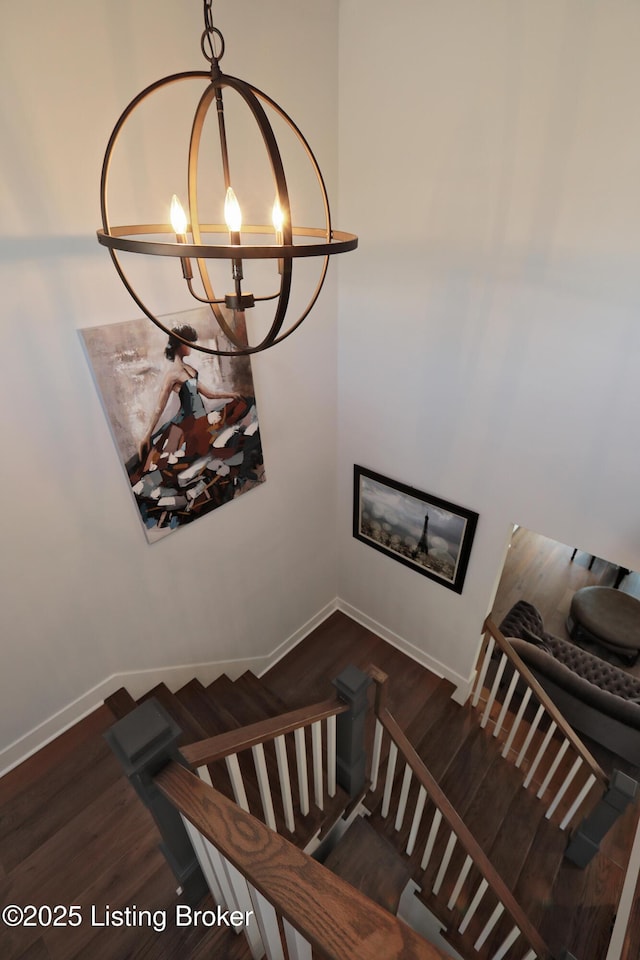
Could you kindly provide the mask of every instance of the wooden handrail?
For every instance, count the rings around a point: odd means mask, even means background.
[[[181,752],[190,767],[194,769],[236,753],[308,725],[345,712],[349,709],[347,704],[336,698],[292,711],[227,732],[189,745],[181,748]]]
[[[487,617],[484,626],[485,632],[490,634],[500,649],[525,680],[539,701],[555,722],[558,728],[580,756],[596,778],[605,786],[609,786],[609,779],[596,760],[559,710],[532,672],[509,643],[491,617]]]
[[[330,960],[381,960],[446,960],[446,955],[422,938],[405,924],[303,852],[177,763],[171,762],[157,775],[154,781],[164,795],[243,875],[273,906],[277,913],[289,921],[322,955]]]
[[[551,960],[551,954],[548,948],[480,846],[425,765],[401,728],[386,708],[378,718],[393,740],[419,782],[451,828],[465,852],[470,857],[532,949],[540,960]]]

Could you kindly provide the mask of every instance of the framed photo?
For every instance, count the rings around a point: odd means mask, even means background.
[[[354,498],[353,531],[354,537],[431,579],[458,593],[462,591],[478,517],[476,513],[356,465],[354,469]]]

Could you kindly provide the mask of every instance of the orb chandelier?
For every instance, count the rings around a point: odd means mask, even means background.
[[[123,266],[122,252],[177,259],[176,282],[183,283],[197,303],[207,305],[228,342],[224,347],[188,342],[189,347],[218,356],[250,355],[265,350],[289,336],[308,315],[317,300],[325,280],[330,256],[357,248],[357,236],[333,229],[326,187],[314,153],[296,124],[274,100],[250,83],[221,72],[220,63],[225,51],[224,37],[212,20],[212,0],[204,0],[204,31],[201,38],[201,50],[209,65],[207,70],[183,72],[162,78],[144,89],[125,108],[112,131],[104,157],[100,191],[102,226],[97,232],[99,243],[107,247],[120,278],[139,308],[160,329],[187,344],[180,336],[168,329],[136,291]],[[150,98],[184,81],[205,82],[193,118],[187,154],[187,210],[176,195],[167,199],[167,223],[112,224],[109,215],[110,166],[119,137],[139,107]],[[273,185],[268,205],[272,212],[272,223],[243,225],[241,205],[234,189],[232,152],[228,144],[224,97],[229,90],[238,95],[258,128],[266,154]],[[313,171],[324,210],[324,223],[313,228],[293,225],[290,195],[280,150],[270,118],[279,117],[301,147]],[[298,258],[319,258],[319,279],[304,307],[292,319],[286,314],[290,305],[293,265]],[[220,178],[219,207],[226,223],[202,222],[198,207],[211,202],[210,191],[202,191],[202,170],[216,167]],[[245,312],[261,301],[271,301],[273,313],[266,334],[251,346],[246,335]],[[245,271],[253,261],[266,261],[270,263],[271,286],[266,292],[253,294],[245,286]],[[214,289],[211,261],[223,261],[225,292]],[[217,161],[209,149],[204,162],[199,154],[213,141],[220,145]]]

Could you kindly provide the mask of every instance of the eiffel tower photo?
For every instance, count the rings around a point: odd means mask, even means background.
[[[414,560],[417,558],[419,553],[423,553],[425,556],[429,556],[429,551],[427,535],[428,529],[429,517],[428,512],[425,517],[422,534],[413,555]]]

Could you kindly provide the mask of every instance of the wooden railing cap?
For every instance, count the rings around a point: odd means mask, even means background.
[[[230,755],[263,743],[300,728],[347,711],[349,706],[337,697],[311,706],[292,711],[202,740],[181,748],[181,753],[192,769],[211,763]]]

